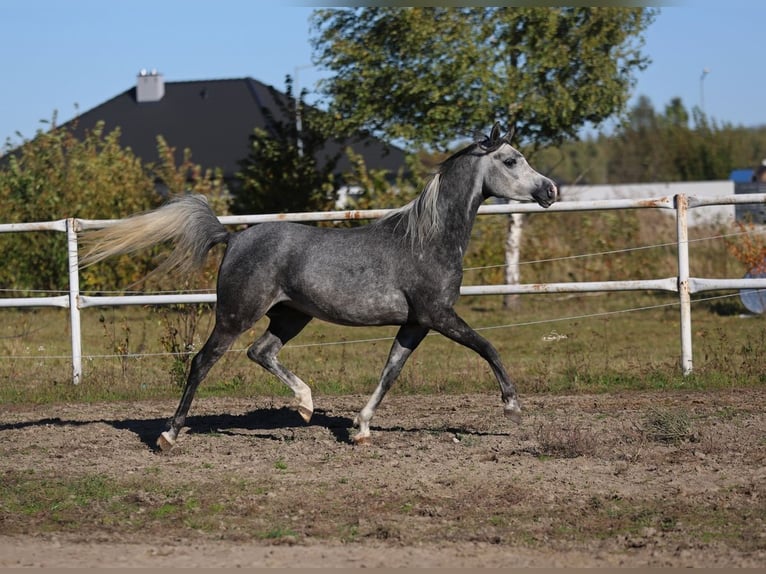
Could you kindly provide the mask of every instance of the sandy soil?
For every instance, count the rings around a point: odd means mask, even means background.
[[[518,426],[503,418],[499,396],[388,396],[372,423],[373,445],[351,446],[353,417],[366,401],[362,396],[315,397],[316,413],[306,426],[281,397],[197,400],[175,450],[165,455],[152,447],[176,403],[152,402],[0,407],[0,567],[39,566],[295,566],[364,567],[385,566],[487,567],[492,566],[605,566],[766,567],[766,389],[708,392],[668,392],[526,397],[524,422]],[[96,476],[98,488],[84,489]]]

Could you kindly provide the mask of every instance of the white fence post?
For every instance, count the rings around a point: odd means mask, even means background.
[[[72,378],[75,385],[80,383],[82,375],[82,358],[81,327],[79,303],[79,273],[77,231],[77,222],[75,218],[68,218],[66,222],[69,282],[69,301],[71,336],[72,360]]]
[[[680,194],[675,196],[676,219],[677,227],[678,289],[680,309],[681,362],[682,371],[684,375],[690,375],[693,369],[692,335],[691,326],[691,310],[689,264],[687,215],[688,211],[688,200],[686,195]]]

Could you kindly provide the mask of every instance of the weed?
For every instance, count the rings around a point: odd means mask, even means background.
[[[678,443],[688,439],[692,438],[690,417],[687,413],[679,411],[658,409],[652,409],[646,416],[640,429],[650,440],[668,443]]]
[[[456,432],[454,435],[453,441],[467,447],[473,447],[478,445],[479,441],[477,437],[462,433]]]
[[[537,428],[536,436],[538,441],[541,456],[560,458],[573,458],[594,454],[597,442],[591,432],[576,425],[545,424],[541,423]]]
[[[122,336],[117,336],[117,331],[113,322],[107,322],[106,318],[102,312],[99,317],[99,321],[103,326],[105,339],[110,342],[114,354],[119,358],[123,377],[125,376],[128,365],[128,357],[130,353],[130,338],[131,328],[125,317],[122,318],[120,330]]]
[[[163,333],[160,337],[160,342],[165,351],[173,356],[169,371],[172,382],[179,387],[184,385],[187,377],[191,359],[197,347],[197,336],[201,318],[205,316],[206,306],[202,305],[173,305],[165,307],[161,307],[159,311]]]
[[[262,532],[258,534],[258,537],[265,540],[294,539],[298,536],[297,532],[290,528],[286,527],[275,527],[268,530]]]
[[[164,503],[157,508],[153,509],[151,512],[152,517],[159,519],[163,518],[168,516],[177,514],[180,510],[177,504],[171,503]]]
[[[488,520],[491,525],[496,526],[505,526],[506,524],[506,519],[502,516],[496,515],[492,515],[494,516],[490,516],[489,520]]]
[[[346,524],[339,527],[340,532],[339,537],[341,541],[346,543],[358,541],[359,537],[359,528],[358,524]]]

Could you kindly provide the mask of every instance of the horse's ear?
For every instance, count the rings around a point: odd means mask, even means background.
[[[511,143],[513,138],[515,135],[516,127],[514,122],[503,138],[506,142]]]
[[[500,138],[501,134],[501,130],[499,122],[496,122],[493,127],[490,134],[489,139],[491,143],[497,142]]]

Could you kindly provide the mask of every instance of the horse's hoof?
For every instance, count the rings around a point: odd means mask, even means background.
[[[166,430],[159,436],[156,442],[157,445],[161,451],[166,452],[170,451],[172,449],[176,442]]]
[[[308,397],[296,395],[290,403],[290,408],[297,411],[305,422],[309,423],[313,415],[313,402],[309,393]]]
[[[309,423],[313,415],[313,410],[310,409],[302,405],[297,406],[297,410],[300,415],[306,423]]]
[[[504,411],[505,416],[515,423],[520,425],[521,421],[521,410],[517,407],[514,409],[510,409],[506,408]]]
[[[372,444],[372,441],[370,435],[362,436],[356,435],[358,436],[353,437],[353,441],[354,445],[361,446],[368,446]]]

